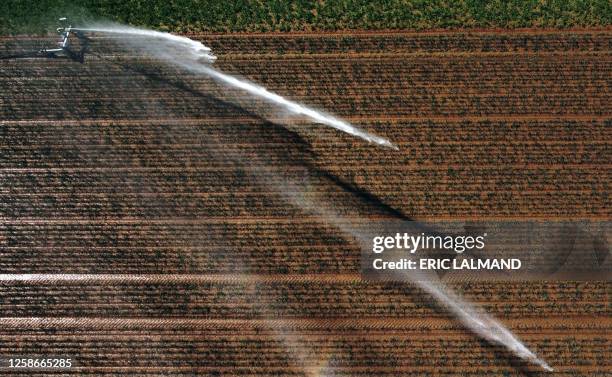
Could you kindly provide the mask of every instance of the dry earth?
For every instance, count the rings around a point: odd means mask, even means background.
[[[209,80],[155,63],[95,36],[86,64],[59,60],[29,59],[0,61],[0,268],[0,356],[68,355],[76,361],[72,371],[25,372],[21,375],[146,376],[241,375],[537,376],[540,372],[470,334],[420,292],[409,284],[362,282],[359,273],[359,248],[344,235],[296,201],[289,182],[304,183],[299,194],[334,207],[346,217],[432,219],[566,219],[605,220],[610,218],[612,29],[557,31],[545,30],[408,33],[194,35],[219,56],[218,67],[255,81],[279,93],[333,113],[397,143],[399,151],[381,149],[322,126],[300,122],[289,124],[281,113],[271,123],[258,116],[262,108],[224,91]],[[455,288],[499,318],[563,376],[609,376],[612,370],[612,284],[605,282],[516,282],[512,283],[456,283]],[[52,38],[3,37],[0,49],[6,55],[51,44]],[[17,375],[14,370],[0,369],[0,375]]]

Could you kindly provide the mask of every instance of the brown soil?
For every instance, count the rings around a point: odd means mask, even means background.
[[[273,124],[253,113],[210,81],[119,50],[95,36],[92,49],[102,55],[89,57],[84,65],[60,60],[3,60],[0,66],[0,231],[0,356],[70,356],[76,367],[54,375],[109,376],[277,375],[534,376],[541,372],[475,337],[433,304],[428,296],[406,283],[362,282],[359,273],[359,248],[337,229],[303,208],[291,205],[278,187],[288,180],[309,182],[307,196],[330,203],[351,219],[382,219],[398,215],[416,219],[559,219],[609,220],[612,146],[610,86],[612,31],[608,30],[469,30],[461,31],[294,34],[195,35],[221,57],[217,65],[290,97],[338,115],[399,145],[399,152],[382,149],[304,120],[288,123],[282,114],[269,114]],[[561,376],[606,376],[612,369],[611,283],[605,282],[453,283],[466,298],[478,303],[513,330]],[[8,54],[35,48],[51,38],[0,38],[0,52]],[[0,375],[50,375],[46,372],[0,369]],[[357,192],[377,199],[364,202]]]

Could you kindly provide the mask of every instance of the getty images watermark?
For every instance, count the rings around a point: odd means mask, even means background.
[[[373,253],[380,254],[387,250],[402,250],[413,255],[419,250],[444,250],[462,254],[467,251],[478,250],[484,250],[487,233],[476,236],[452,236],[430,235],[423,233],[419,235],[411,235],[407,233],[397,233],[393,236],[377,236],[373,238]],[[484,259],[476,258],[463,259],[455,258],[403,258],[393,261],[385,261],[382,256],[373,260],[372,267],[376,270],[394,269],[423,270],[437,269],[448,270],[459,270],[464,269],[479,270],[483,269],[490,270],[518,270],[523,265],[520,258],[488,258]]]
[[[363,225],[362,240],[368,240],[362,247],[362,274],[368,279],[402,279],[406,277],[422,280],[446,278],[464,280],[609,280],[612,272],[612,260],[609,256],[610,222],[526,221],[463,222],[457,221],[424,222],[408,221],[384,221]]]

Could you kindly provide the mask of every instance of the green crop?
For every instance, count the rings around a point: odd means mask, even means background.
[[[275,31],[412,29],[418,30],[477,27],[481,28],[568,27],[608,26],[611,22],[612,8],[610,0],[456,0],[321,0],[317,1],[297,0],[234,0],[230,1],[212,0],[4,0],[0,2],[0,34],[45,33],[54,30],[56,18],[63,16],[70,17],[76,24],[92,20],[106,20],[176,32],[256,32]]]

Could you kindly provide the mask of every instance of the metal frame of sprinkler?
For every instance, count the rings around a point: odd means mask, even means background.
[[[84,63],[85,54],[88,50],[90,40],[84,34],[84,30],[72,27],[65,16],[59,19],[60,26],[56,29],[61,38],[58,43],[59,47],[57,48],[43,48],[39,50],[5,56],[0,56],[0,60],[32,58],[60,58],[69,59],[77,62]],[[79,42],[78,50],[73,49],[71,45],[71,36],[75,35]]]
[[[49,49],[42,49],[37,52],[42,56],[49,58],[66,58],[83,63],[85,54],[88,50],[89,40],[80,29],[72,27],[69,23],[66,17],[63,17],[58,19],[60,26],[56,29],[61,38],[62,39],[58,42],[59,48]],[[77,36],[81,44],[79,52],[71,49],[71,35]]]

